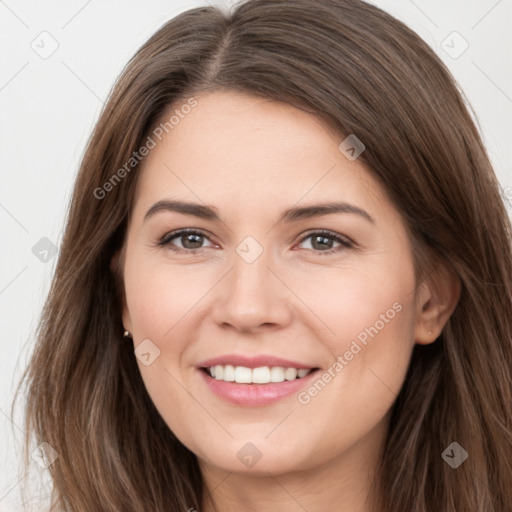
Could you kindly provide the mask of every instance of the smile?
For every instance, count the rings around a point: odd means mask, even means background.
[[[199,372],[203,381],[210,392],[226,401],[239,406],[250,407],[259,407],[271,404],[299,392],[313,380],[319,368],[303,369],[276,367],[264,367],[252,368],[228,365],[217,365],[212,367],[200,368]]]
[[[266,366],[255,368],[251,368],[242,366],[224,365],[217,365],[202,369],[207,371],[210,376],[218,380],[222,380],[226,382],[265,384],[270,382],[275,383],[294,380],[298,378],[303,378],[315,369],[307,369],[287,368],[279,366],[270,367]]]

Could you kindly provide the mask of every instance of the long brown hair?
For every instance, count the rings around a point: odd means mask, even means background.
[[[410,28],[378,8],[359,0],[248,0],[237,5],[230,14],[213,7],[191,9],[170,20],[139,49],[116,83],[91,136],[77,177],[55,274],[38,329],[35,349],[16,394],[27,384],[25,466],[29,464],[29,441],[48,443],[59,456],[49,467],[53,483],[52,510],[162,512],[202,508],[205,491],[196,456],[174,436],[151,402],[140,375],[130,343],[123,343],[119,290],[110,264],[113,254],[122,246],[140,165],[131,166],[121,179],[112,178],[143,144],[169,106],[207,90],[232,90],[284,102],[318,116],[344,136],[354,133],[367,147],[360,157],[384,187],[410,231],[420,281],[436,259],[444,262],[460,277],[461,299],[436,343],[415,347],[406,379],[393,409],[377,483],[381,511],[506,512],[512,501],[512,229],[489,158],[454,79],[435,53]],[[444,461],[441,453],[455,441],[469,454],[467,460],[455,470]]]

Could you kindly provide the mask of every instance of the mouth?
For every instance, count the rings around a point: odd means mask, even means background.
[[[246,407],[263,407],[293,396],[312,383],[319,371],[319,368],[270,367],[259,367],[253,368],[229,365],[217,365],[197,368],[197,372],[202,378],[207,390],[214,396],[232,405]]]
[[[243,366],[225,365],[214,365],[216,366],[200,367],[200,370],[212,379],[239,384],[276,384],[287,381],[293,381],[301,379],[319,370],[319,368],[300,368],[277,366],[264,366],[253,368]]]

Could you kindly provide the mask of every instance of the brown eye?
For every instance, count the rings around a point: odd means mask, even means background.
[[[202,249],[204,241],[208,239],[205,234],[197,230],[191,229],[183,229],[166,234],[158,243],[159,246],[165,246],[174,251],[192,251]],[[177,246],[172,241],[176,239],[182,244]]]
[[[193,229],[184,229],[167,233],[156,245],[163,246],[173,251],[180,252],[185,252],[189,251],[196,252],[209,246],[203,246],[204,241],[209,239],[203,232]],[[307,249],[320,254],[330,254],[340,252],[347,249],[353,248],[354,244],[348,239],[329,231],[318,231],[311,232],[303,237],[299,243],[302,243],[311,238],[311,247]],[[172,240],[178,240],[178,244]],[[337,243],[337,247],[332,246]]]
[[[303,237],[300,241],[301,244],[306,240],[311,238],[311,249],[319,253],[326,254],[330,254],[354,247],[353,243],[347,239],[329,231],[318,231],[316,232],[312,232]],[[340,245],[333,248],[333,243],[337,243]]]

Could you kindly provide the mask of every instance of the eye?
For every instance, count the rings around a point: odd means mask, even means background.
[[[157,244],[157,246],[164,246],[173,251],[177,252],[198,251],[204,249],[203,245],[204,241],[209,239],[204,232],[192,228],[188,228],[171,232],[164,235]],[[354,243],[348,239],[337,234],[326,230],[319,230],[308,234],[302,237],[299,243],[302,243],[311,238],[311,250],[324,255],[343,251],[344,250],[354,248]],[[177,246],[171,241],[175,239],[181,240],[181,246]],[[339,247],[332,247],[332,243],[338,243]]]
[[[300,239],[300,243],[302,243],[306,240],[311,239],[311,249],[323,255],[344,251],[343,250],[354,248],[354,243],[347,238],[338,235],[332,232],[325,230],[321,230],[319,231],[311,232]],[[337,242],[340,246],[333,248],[332,246],[332,241]]]
[[[171,232],[165,235],[157,244],[159,246],[165,246],[169,249],[178,252],[199,250],[204,248],[202,245],[205,239],[208,240],[207,236],[203,232],[189,228],[187,229],[183,229]],[[175,239],[181,240],[182,245],[177,247],[170,242]]]

